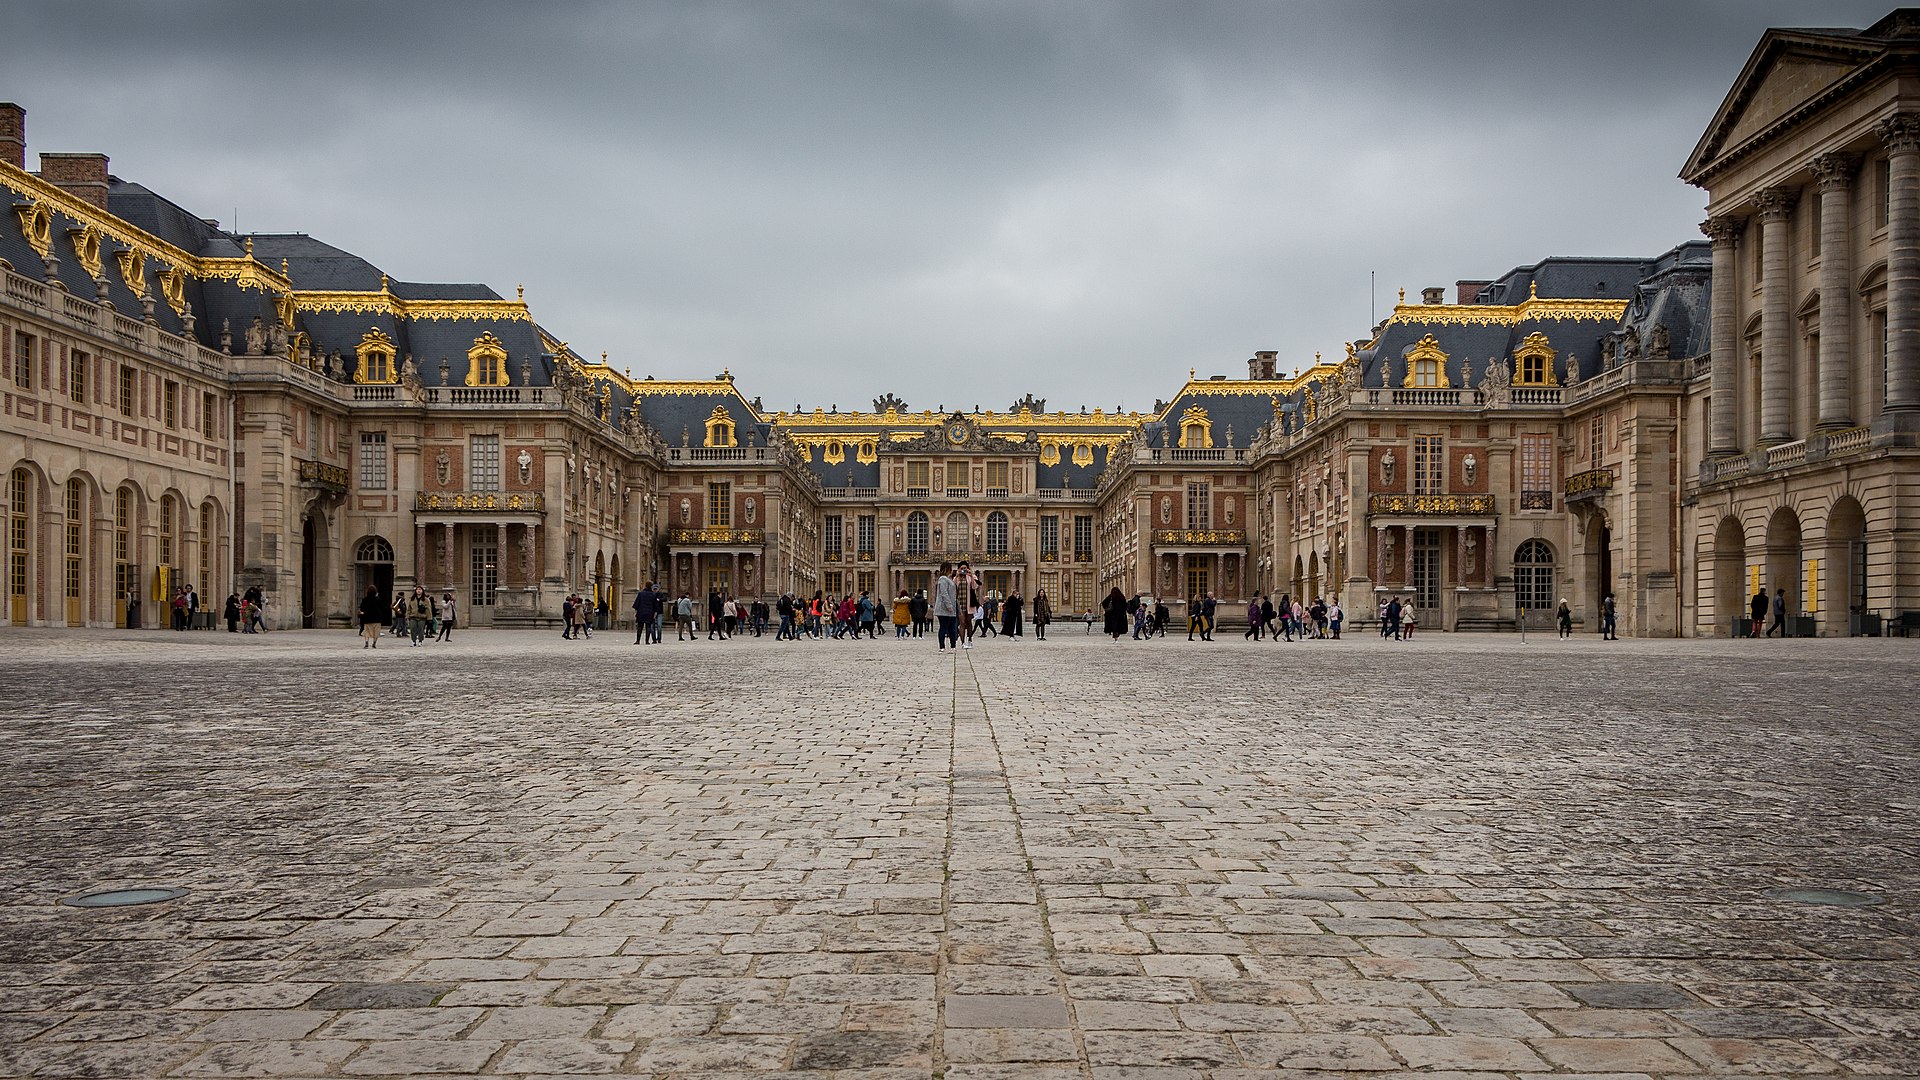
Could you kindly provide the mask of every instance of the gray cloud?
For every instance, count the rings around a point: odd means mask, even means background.
[[[1396,290],[1487,276],[1551,254],[1652,255],[1695,235],[1704,197],[1672,177],[1767,25],[1867,25],[1885,3],[1122,3],[959,0],[948,3],[203,3],[42,5],[12,12],[0,48],[1,94],[28,107],[30,150],[105,150],[119,174],[245,229],[308,231],[410,279],[523,283],[540,321],[581,350],[659,377],[707,375],[726,367],[770,405],[857,404],[890,389],[917,406],[1001,406],[1029,390],[1059,405],[1147,406],[1176,387],[1188,368],[1234,374],[1253,349],[1276,348],[1291,368],[1368,331],[1370,270],[1383,312]]]

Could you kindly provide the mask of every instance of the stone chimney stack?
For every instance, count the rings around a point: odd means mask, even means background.
[[[1272,380],[1276,377],[1277,351],[1259,351],[1248,361],[1249,367],[1249,380]]]
[[[64,154],[40,153],[40,178],[105,211],[108,207],[108,156],[104,154]]]
[[[0,160],[24,172],[25,166],[25,109],[12,102],[0,102]]]
[[[1445,287],[1427,287],[1422,289],[1422,304],[1427,305],[1435,305],[1444,304]]]

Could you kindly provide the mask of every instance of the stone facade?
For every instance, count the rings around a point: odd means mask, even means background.
[[[1865,31],[1769,31],[1683,172],[1711,195],[1708,237],[1648,258],[1549,259],[1491,278],[1426,289],[1332,360],[1286,376],[1274,352],[1255,353],[1244,380],[1196,374],[1150,412],[1052,411],[1030,395],[1000,411],[915,410],[889,393],[866,410],[764,408],[724,373],[703,380],[636,379],[579,355],[539,325],[526,304],[481,286],[396,282],[362,259],[301,235],[234,234],[108,172],[104,155],[43,155],[39,173],[26,172],[24,111],[0,105],[0,184],[12,203],[0,226],[0,400],[8,517],[5,622],[35,625],[121,625],[132,616],[151,627],[171,586],[194,583],[206,603],[257,585],[277,626],[345,625],[366,588],[456,591],[478,625],[550,625],[571,591],[623,610],[642,581],[693,594],[880,593],[927,588],[942,558],[970,556],[990,593],[1047,594],[1059,615],[1090,611],[1110,588],[1167,599],[1174,612],[1211,591],[1231,622],[1257,592],[1338,598],[1359,622],[1386,596],[1414,597],[1431,629],[1506,629],[1548,622],[1561,599],[1592,629],[1613,595],[1624,634],[1725,634],[1755,588],[1780,588],[1823,635],[1920,607],[1920,534],[1913,481],[1920,425],[1920,129],[1913,101],[1920,28],[1902,12]]]

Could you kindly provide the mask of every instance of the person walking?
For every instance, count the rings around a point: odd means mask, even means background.
[[[440,632],[436,640],[440,642],[450,641],[451,631],[455,628],[456,620],[456,600],[453,592],[449,590],[443,593],[440,608]]]
[[[1777,588],[1771,604],[1772,621],[1765,635],[1771,638],[1777,630],[1783,639],[1787,636],[1784,620],[1786,613],[1786,603],[1783,588]]]
[[[230,593],[225,603],[223,613],[229,633],[238,633],[241,614],[240,596],[236,593]]]
[[[1202,602],[1203,628],[1202,641],[1213,641],[1211,634],[1215,625],[1215,619],[1217,608],[1217,600],[1209,590],[1205,595]]]
[[[643,644],[650,636],[653,595],[651,582],[647,582],[645,586],[636,592],[632,606],[634,612],[636,635],[635,644]]]
[[[903,588],[893,602],[891,608],[891,621],[894,626],[896,639],[907,638],[909,626],[913,619],[913,602],[907,591]]]
[[[724,610],[724,602],[717,589],[710,589],[707,601],[708,626],[709,630],[708,641],[724,639],[725,635]]]
[[[1037,591],[1034,597],[1031,617],[1036,633],[1036,640],[1045,641],[1045,630],[1052,617],[1051,604],[1044,588]]]
[[[1563,640],[1571,638],[1572,634],[1572,614],[1570,606],[1566,598],[1561,598],[1556,613],[1556,620],[1559,638]]]
[[[1116,585],[1102,603],[1104,631],[1117,643],[1128,630],[1127,598]]]
[[[1195,594],[1188,600],[1189,626],[1189,642],[1196,640],[1195,634],[1203,631],[1204,623],[1203,606],[1199,595]]]
[[[1603,640],[1618,640],[1617,633],[1617,623],[1616,604],[1614,595],[1610,592],[1603,597],[1602,606],[1602,618]]]
[[[1402,608],[1401,621],[1404,639],[1409,641],[1413,638],[1417,625],[1417,606],[1413,598],[1409,597]]]
[[[1024,637],[1022,614],[1024,607],[1024,600],[1016,593],[1007,597],[1002,606],[1002,628],[1004,636],[1017,639]]]
[[[425,638],[427,622],[431,614],[431,604],[423,589],[416,587],[409,602],[408,619],[408,628],[412,646],[417,647]]]
[[[732,595],[728,594],[723,601],[722,608],[722,616],[725,627],[725,637],[730,640],[738,628],[739,612],[738,603]]]
[[[1757,590],[1750,603],[1750,627],[1749,636],[1755,638],[1762,636],[1762,629],[1770,606],[1767,595],[1763,588]]]
[[[1399,598],[1395,596],[1389,598],[1383,619],[1383,632],[1385,636],[1389,636],[1396,640],[1402,640],[1402,630],[1401,621],[1404,608]]]
[[[909,612],[912,628],[912,636],[916,638],[924,636],[925,629],[930,619],[930,602],[924,590],[917,590],[909,601]]]
[[[1262,626],[1268,640],[1273,641],[1279,640],[1282,629],[1276,622],[1278,614],[1270,594],[1262,597],[1260,601]]]
[[[930,610],[938,625],[938,640],[937,651],[944,651],[950,639],[955,646],[959,647],[959,587],[953,576],[954,567],[950,561],[942,561]]]
[[[1340,640],[1341,630],[1344,614],[1336,596],[1329,606],[1329,621],[1333,640]]]
[[[359,605],[358,616],[364,649],[377,647],[377,642],[383,628],[391,619],[390,610],[380,597],[375,586],[369,585]],[[229,596],[229,605],[234,614],[229,620],[229,632],[235,632],[232,623],[238,620],[238,596]]]
[[[1254,597],[1249,603],[1247,612],[1248,628],[1243,635],[1243,639],[1262,640],[1263,617],[1260,596],[1257,592]]]
[[[694,623],[694,604],[689,594],[683,590],[675,605],[675,612],[677,631],[677,640],[697,640],[697,630]]]

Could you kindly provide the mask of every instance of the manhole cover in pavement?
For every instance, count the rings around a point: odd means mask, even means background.
[[[188,890],[181,888],[140,888],[103,891],[64,898],[59,901],[62,905],[84,908],[125,907],[160,903],[173,900],[186,895]]]
[[[1868,906],[1880,904],[1883,899],[1874,895],[1855,891],[1823,889],[1775,888],[1766,890],[1765,895],[1774,899],[1797,903],[1834,906]]]

